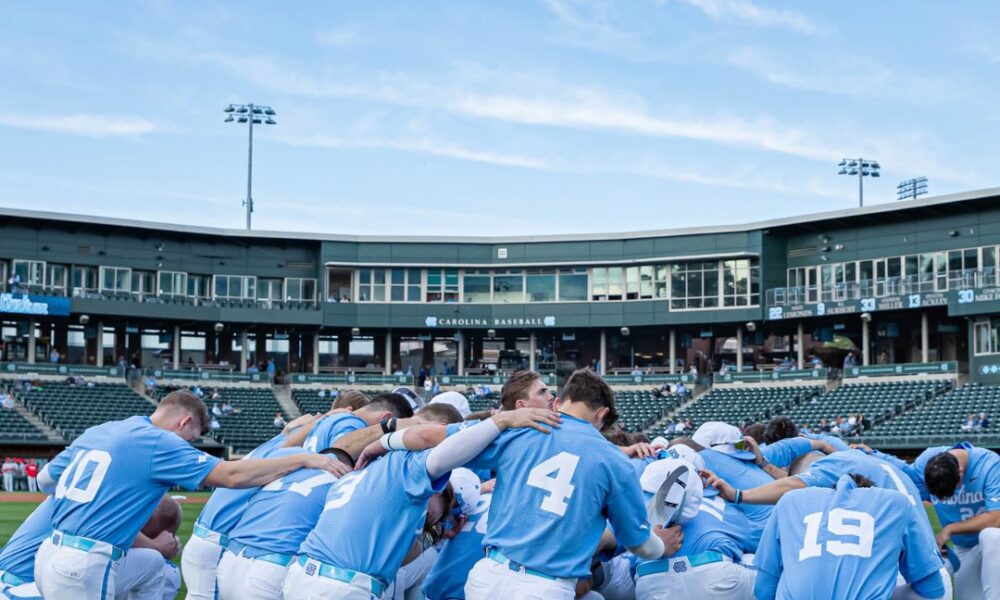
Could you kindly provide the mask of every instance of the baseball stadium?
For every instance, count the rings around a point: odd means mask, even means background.
[[[40,502],[38,467],[57,463],[92,426],[158,413],[177,391],[202,399],[211,421],[192,443],[213,460],[245,457],[303,415],[321,415],[352,390],[373,398],[403,391],[415,408],[443,395],[465,415],[495,413],[511,375],[529,371],[555,395],[585,371],[610,386],[619,420],[609,438],[635,456],[691,439],[710,449],[716,446],[700,432],[722,425],[750,436],[754,423],[768,426],[760,445],[776,446],[772,423],[795,423],[799,433],[874,448],[910,461],[926,448],[970,442],[977,449],[1000,448],[1000,432],[989,422],[1000,410],[1000,288],[997,276],[1000,241],[1000,188],[748,224],[632,233],[515,237],[391,237],[219,229],[0,208],[0,322],[2,326],[0,438],[4,454],[3,539],[7,539]],[[176,493],[183,508],[182,543],[197,542],[203,521],[195,522],[211,491],[196,484]],[[372,578],[370,596],[394,597]],[[69,493],[90,489],[77,472]],[[937,531],[940,513],[928,512]]]

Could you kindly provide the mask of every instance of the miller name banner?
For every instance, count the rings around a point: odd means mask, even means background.
[[[444,317],[428,316],[425,320],[426,326],[431,327],[525,327],[552,327],[556,325],[556,320],[554,316],[536,317],[495,317],[491,318],[477,317]]]
[[[9,313],[31,315],[54,316],[68,316],[70,312],[70,298],[59,297],[39,296],[24,294],[1,293],[0,298],[0,313]]]

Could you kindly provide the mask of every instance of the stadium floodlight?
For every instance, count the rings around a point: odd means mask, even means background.
[[[919,178],[910,179],[902,182],[897,185],[897,200],[913,199],[917,199],[919,195],[924,195],[928,193],[927,177],[917,177]]]
[[[253,210],[252,187],[253,126],[257,124],[276,125],[277,121],[273,117],[277,114],[271,107],[252,104],[240,105],[229,104],[224,110],[227,115],[223,122],[229,123],[234,122],[248,124],[248,160],[247,191],[246,198],[243,203],[246,208],[246,229],[251,230],[251,219]],[[233,113],[239,116],[234,119]]]
[[[880,166],[878,162],[861,158],[853,159],[845,158],[838,163],[839,169],[838,174],[842,175],[857,176],[859,185],[859,206],[863,207],[863,177],[880,177]]]

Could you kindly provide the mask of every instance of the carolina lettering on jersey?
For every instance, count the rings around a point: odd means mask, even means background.
[[[927,501],[931,501],[934,505],[942,526],[964,521],[982,513],[1000,510],[1000,457],[995,453],[987,449],[974,447],[966,442],[955,446],[944,446],[926,449],[914,462],[911,475],[918,481]],[[935,456],[956,448],[967,450],[969,457],[969,461],[962,479],[962,483],[951,498],[943,499],[932,496],[926,490],[924,479],[924,471],[928,462]],[[953,534],[952,540],[957,546],[972,547],[979,545],[979,534]]]

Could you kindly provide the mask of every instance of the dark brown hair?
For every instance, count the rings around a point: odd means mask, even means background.
[[[501,406],[502,410],[515,410],[517,400],[527,400],[530,388],[536,380],[540,380],[540,376],[535,372],[527,370],[519,370],[514,372],[503,386],[501,390]]]
[[[596,411],[605,407],[609,409],[608,415],[605,417],[603,431],[613,426],[618,419],[618,414],[614,405],[614,397],[611,388],[599,375],[588,369],[581,369],[574,372],[567,380],[563,387],[560,399],[576,403],[584,403],[592,410]]]
[[[166,395],[159,403],[159,408],[165,408],[167,409],[176,408],[186,412],[199,422],[201,435],[207,434],[210,429],[210,422],[208,410],[204,402],[192,393],[185,390],[177,390]]]

